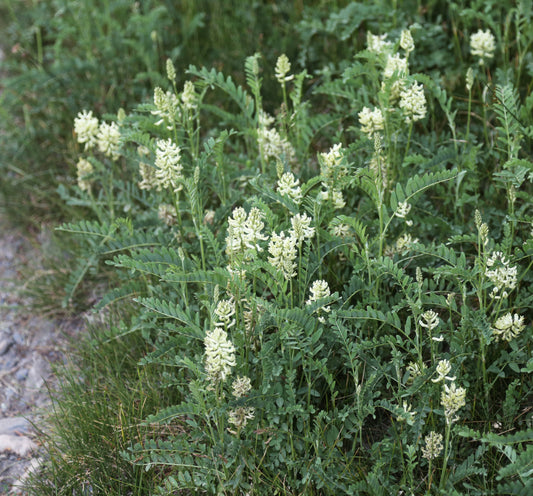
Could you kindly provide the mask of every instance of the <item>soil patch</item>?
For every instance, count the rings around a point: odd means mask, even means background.
[[[36,433],[50,406],[48,387],[53,386],[55,380],[51,363],[65,360],[65,350],[68,340],[81,326],[80,321],[47,319],[34,314],[28,300],[20,293],[25,283],[22,274],[29,273],[28,267],[37,271],[40,259],[39,240],[32,244],[28,236],[10,226],[7,220],[0,216],[0,494],[24,494],[21,485],[29,470],[35,470],[40,463],[40,451]]]

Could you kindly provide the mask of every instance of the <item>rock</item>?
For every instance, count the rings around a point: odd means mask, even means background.
[[[18,455],[23,457],[32,451],[37,447],[33,441],[27,437],[23,436],[10,435],[2,434],[0,437],[0,452],[10,451]]]
[[[26,379],[26,389],[36,391],[42,387],[46,379],[50,373],[51,368],[49,362],[44,359],[43,356],[36,356],[32,366],[28,372]]]
[[[31,428],[31,424],[26,418],[20,417],[12,417],[8,418],[0,419],[0,434],[7,435],[12,435],[18,433],[27,433]]]
[[[17,371],[15,375],[16,380],[20,382],[24,381],[27,378],[29,370],[25,368],[22,368]]]
[[[14,343],[12,339],[4,337],[5,338],[0,339],[0,356],[3,355],[8,352],[11,347]]]
[[[37,473],[39,469],[43,462],[43,458],[33,458],[29,463],[27,468],[23,475],[13,484],[11,490],[11,494],[24,494],[24,484],[27,478],[33,473]]]
[[[4,356],[0,362],[0,371],[9,371],[14,368],[17,364],[19,358],[15,355],[17,354],[9,353],[5,356]]]

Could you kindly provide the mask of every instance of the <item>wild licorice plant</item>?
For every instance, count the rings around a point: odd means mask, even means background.
[[[70,296],[87,270],[104,258],[124,282],[101,300],[99,308],[123,298],[134,298],[140,311],[132,320],[154,349],[139,363],[161,365],[161,393],[179,391],[177,404],[145,419],[155,429],[153,438],[133,439],[127,459],[161,472],[160,494],[464,494],[525,494],[532,488],[531,359],[531,256],[533,252],[530,203],[532,164],[521,150],[531,128],[524,127],[518,96],[503,72],[499,72],[492,111],[497,139],[487,152],[468,143],[475,130],[458,121],[453,99],[430,76],[409,73],[409,58],[415,46],[410,30],[404,30],[396,42],[368,33],[367,49],[357,54],[339,81],[330,81],[315,93],[337,110],[348,96],[353,127],[344,126],[348,115],[319,113],[302,97],[307,71],[293,75],[288,57],[279,56],[275,69],[283,100],[275,118],[262,109],[260,55],[245,60],[247,90],[215,70],[189,68],[191,81],[178,91],[173,63],[167,62],[168,90],[155,88],[153,101],[108,125],[88,111],[80,112],[75,122],[76,137],[85,148],[72,201],[90,207],[99,220],[65,225],[61,229],[85,235],[87,250],[70,282]],[[479,184],[474,167],[489,156],[502,164],[494,173],[489,191],[507,198],[506,209],[489,208],[480,192],[479,211],[465,212],[462,195]],[[472,39],[472,55],[488,59],[493,49],[489,32]],[[427,120],[443,113],[449,124],[450,135],[423,126]],[[469,72],[466,84],[471,109],[475,80],[484,81],[483,65]],[[224,106],[211,96],[214,89],[230,99]],[[219,121],[215,127],[201,128],[208,115]],[[491,228],[481,211],[489,211]]]

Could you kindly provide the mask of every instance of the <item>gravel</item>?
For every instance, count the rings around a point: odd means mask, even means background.
[[[33,270],[40,259],[39,248],[34,246],[24,234],[9,226],[8,222],[0,216],[0,495],[25,494],[22,485],[29,472],[37,469],[42,459],[36,434],[50,405],[50,401],[47,386],[55,383],[51,364],[65,359],[64,351],[67,336],[77,332],[73,322],[52,320],[35,315],[28,301],[20,293],[19,289],[23,286],[22,269],[29,264]]]

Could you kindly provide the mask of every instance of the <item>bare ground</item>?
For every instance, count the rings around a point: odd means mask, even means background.
[[[30,241],[28,236],[10,226],[6,220],[0,216],[0,495],[25,494],[21,486],[29,470],[35,470],[40,463],[41,452],[37,433],[42,425],[42,420],[51,406],[48,389],[54,382],[52,363],[64,360],[64,352],[68,337],[76,332],[79,322],[53,320],[36,315],[20,290],[26,285],[23,275],[39,270],[40,253],[39,238]]]

